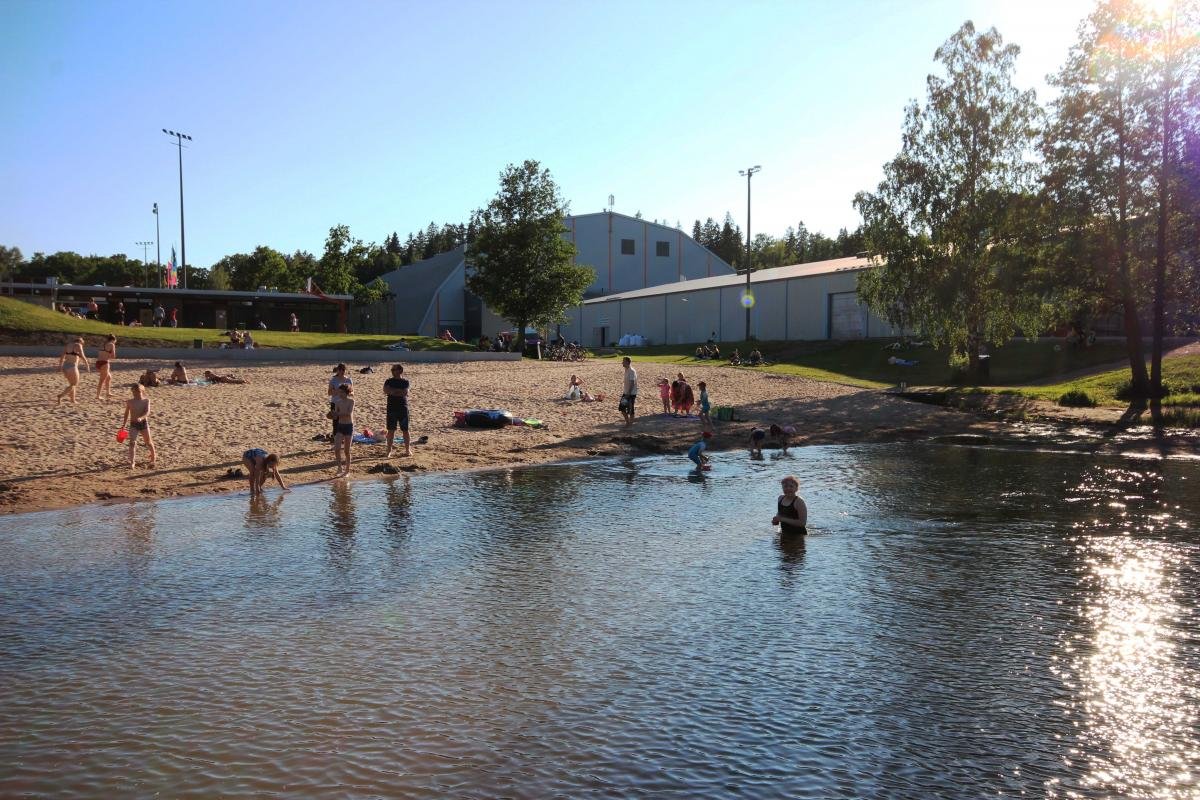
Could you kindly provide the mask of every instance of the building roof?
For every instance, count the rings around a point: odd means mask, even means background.
[[[438,289],[465,262],[465,244],[454,249],[405,266],[381,276],[400,301],[395,304],[395,323],[398,331],[415,333],[426,315]]]
[[[0,286],[7,288],[43,291],[55,290],[62,291],[66,290],[72,293],[87,292],[98,294],[109,292],[169,297],[253,299],[320,300],[318,296],[305,293],[293,293],[273,291],[240,291],[228,290],[174,289],[146,287],[91,285],[60,283],[56,284],[19,282],[15,283],[3,282]],[[353,299],[353,295],[343,294],[326,294],[329,299],[349,301]]]
[[[751,285],[843,272],[861,271],[875,266],[871,259],[858,256],[764,269],[751,273]],[[618,293],[609,294],[585,300],[584,304],[600,303],[612,300],[621,300],[740,286],[745,284],[745,274],[715,276],[688,280]]]

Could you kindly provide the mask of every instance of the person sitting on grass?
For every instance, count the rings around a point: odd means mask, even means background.
[[[758,366],[764,364],[762,355],[757,348],[750,352],[749,357],[749,366]]]
[[[739,366],[743,363],[738,349],[735,349],[731,357],[730,356],[729,364],[735,366]]]
[[[240,385],[249,383],[248,380],[231,375],[219,375],[208,370],[204,370],[204,378],[211,383],[234,384]]]

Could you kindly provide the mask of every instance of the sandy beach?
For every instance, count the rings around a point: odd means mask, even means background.
[[[138,360],[135,350],[124,350],[113,374],[113,401],[96,400],[96,371],[82,373],[77,405],[54,405],[54,396],[66,385],[53,358],[0,358],[0,388],[10,408],[0,440],[4,455],[0,475],[0,513],[17,513],[104,501],[219,492],[247,492],[246,481],[227,478],[226,471],[241,466],[241,452],[256,446],[281,454],[284,478],[291,486],[332,479],[335,469],[330,445],[313,438],[328,431],[326,386],[334,365],[322,362],[246,366],[189,361],[186,366],[194,377],[206,368],[247,378],[249,385],[163,386],[147,390],[152,401],[151,430],[159,453],[156,468],[145,467],[146,449],[139,446],[139,467],[129,471],[126,446],[116,442],[130,383],[148,366],[169,368],[165,362]],[[655,380],[678,372],[678,365],[637,363],[641,393],[636,424],[626,430],[616,408],[623,373],[619,362],[606,360],[579,364],[544,362],[407,365],[405,374],[411,381],[411,433],[429,438],[408,457],[398,454],[385,462],[385,445],[354,445],[351,478],[374,477],[390,465],[400,471],[442,471],[657,452],[681,454],[699,437],[699,421],[663,415]],[[881,392],[716,365],[685,365],[690,382],[707,381],[713,404],[735,406],[739,421],[716,423],[715,451],[743,449],[751,427],[777,422],[797,427],[794,445],[926,439],[936,434],[995,433],[1002,424],[985,416],[905,401]],[[386,362],[348,361],[356,395],[356,430],[384,428]],[[546,428],[463,429],[453,427],[453,410],[502,407],[519,417],[544,420]],[[589,392],[606,394],[604,402],[564,401],[570,374],[578,372]],[[357,372],[365,363],[375,367],[371,375]]]

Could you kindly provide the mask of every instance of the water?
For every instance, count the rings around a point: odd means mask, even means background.
[[[754,462],[722,453],[712,474],[688,477],[682,457],[304,487],[282,498],[201,498],[27,515],[0,520],[0,797],[746,797],[751,798],[1200,797],[1200,543],[1200,465],[949,447],[889,445],[793,449],[790,458]],[[770,527],[779,477],[799,475],[814,525],[806,543],[781,542]]]

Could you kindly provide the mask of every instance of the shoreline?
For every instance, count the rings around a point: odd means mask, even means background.
[[[328,431],[326,386],[333,364],[316,361],[300,364],[195,364],[245,376],[251,384],[151,388],[151,431],[159,451],[159,469],[126,469],[127,448],[114,442],[129,384],[150,361],[131,349],[115,370],[113,402],[95,401],[96,372],[81,374],[78,406],[53,406],[52,397],[66,385],[53,359],[0,357],[0,387],[13,409],[5,419],[0,444],[5,456],[0,472],[0,515],[171,497],[248,492],[245,478],[226,478],[226,469],[241,466],[241,451],[258,446],[282,454],[281,472],[289,487],[333,480],[332,447],[312,437]],[[583,461],[624,456],[676,453],[681,460],[701,431],[697,420],[664,416],[654,381],[678,372],[681,365],[639,361],[639,415],[632,429],[624,428],[616,408],[622,375],[620,365],[609,362],[526,362],[406,365],[405,376],[412,380],[412,437],[429,436],[427,445],[413,445],[414,455],[383,460],[386,445],[354,445],[351,480],[388,476],[379,467],[389,463],[396,474],[445,472]],[[721,366],[682,364],[689,381],[707,380],[714,405],[734,405],[739,421],[715,423],[714,453],[737,451],[747,446],[750,428],[778,422],[797,426],[790,446],[921,441],[1049,446],[1069,441],[1092,453],[1200,457],[1199,437],[1189,432],[1156,437],[1139,430],[1125,431],[1068,416],[1049,421],[1011,422],[998,417],[995,409],[964,411],[909,401],[886,392]],[[385,371],[373,357],[374,373],[349,372],[356,386],[356,429],[383,427]],[[496,430],[453,428],[453,410],[504,407],[520,417],[544,420],[545,428],[514,426]],[[587,403],[563,401],[568,379],[578,373],[589,391],[606,393],[606,401]]]

